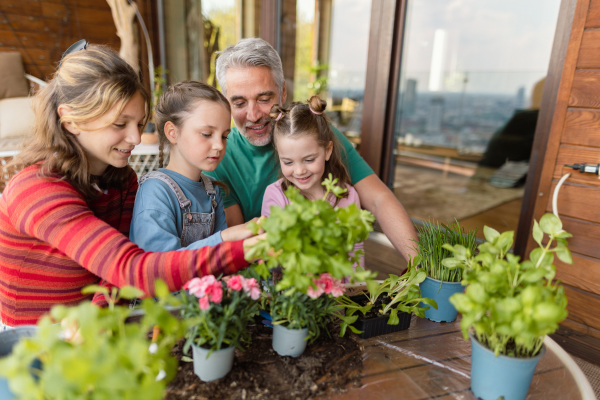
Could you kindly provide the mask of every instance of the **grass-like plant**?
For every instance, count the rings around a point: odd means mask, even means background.
[[[442,260],[454,255],[451,251],[443,247],[444,244],[455,245],[460,245],[474,253],[477,247],[476,230],[467,231],[456,221],[451,224],[443,224],[429,220],[417,226],[418,238],[416,242],[420,261],[420,268],[431,278],[447,282],[459,282],[462,280],[463,268],[448,268],[443,265]]]

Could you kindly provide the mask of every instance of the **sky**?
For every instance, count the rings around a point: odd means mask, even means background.
[[[522,85],[527,89],[544,76],[548,66],[560,0],[411,0],[409,4],[403,60],[403,70],[419,81],[419,90],[428,89],[436,30],[442,30],[444,39],[441,65],[437,65],[445,74],[440,78],[443,90],[462,91],[466,72],[469,90],[477,92],[497,92],[514,93]],[[345,77],[346,83],[355,86],[363,85],[366,67],[371,0],[334,0],[333,8],[331,56],[332,86],[336,86],[336,77]]]
[[[459,91],[463,89],[466,73],[468,90],[476,92],[497,92],[514,93],[521,86],[525,86],[528,91],[535,82],[543,77],[547,70],[554,35],[560,0],[409,0],[403,61],[404,78],[413,78],[419,81],[419,90],[430,89],[432,62],[434,55],[434,36],[443,37],[442,43],[438,43],[437,47],[443,49],[436,55],[441,61],[434,68],[440,70],[443,76],[433,77],[442,90]],[[333,0],[331,57],[329,61],[330,71],[330,87],[343,86],[352,89],[360,89],[364,87],[368,52],[371,0]],[[314,0],[298,0],[298,14],[309,19],[314,13]],[[203,0],[202,4],[205,9],[234,7],[234,0]]]

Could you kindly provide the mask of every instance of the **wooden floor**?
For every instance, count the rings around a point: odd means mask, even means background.
[[[383,279],[390,274],[400,274],[407,265],[400,253],[396,251],[377,225],[375,230],[365,244],[365,267],[378,273],[378,279]],[[502,204],[497,207],[459,221],[459,223],[467,229],[477,229],[477,238],[483,240],[483,227],[486,225],[494,227],[498,231],[516,230],[522,202],[521,198]],[[600,340],[577,333],[561,327],[555,334],[551,335],[553,339],[571,354],[595,365],[600,366]]]

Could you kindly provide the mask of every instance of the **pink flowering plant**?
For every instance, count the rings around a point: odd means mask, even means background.
[[[269,301],[271,318],[275,325],[281,324],[290,329],[299,329],[308,328],[308,341],[311,342],[318,338],[323,329],[327,330],[327,326],[337,311],[342,310],[334,298],[344,295],[345,287],[341,280],[333,278],[329,273],[323,273],[317,278],[313,277],[312,284],[305,293],[299,290],[285,291],[276,291],[274,285],[269,290],[273,294]]]
[[[259,311],[259,300],[261,296],[261,290],[255,278],[246,278],[241,275],[235,275],[223,278],[217,278],[213,275],[208,275],[201,278],[194,278],[186,283],[182,292],[183,307],[180,315],[185,319],[192,319],[194,322],[186,333],[186,341],[183,351],[187,353],[192,343],[198,346],[213,350],[217,350],[233,346],[243,350],[242,343],[249,342],[250,336],[246,328],[247,324]]]

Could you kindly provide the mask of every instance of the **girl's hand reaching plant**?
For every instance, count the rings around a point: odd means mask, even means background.
[[[286,290],[292,288],[305,294],[311,284],[311,278],[327,272],[337,280],[349,276],[358,281],[363,281],[374,276],[370,271],[361,270],[354,272],[353,265],[357,264],[362,252],[354,252],[354,245],[366,239],[371,231],[374,217],[369,211],[359,209],[355,204],[341,208],[334,208],[325,198],[331,194],[340,195],[345,189],[336,186],[337,180],[330,177],[323,181],[326,191],[323,199],[311,201],[302,196],[296,187],[291,186],[285,193],[291,203],[284,208],[273,208],[271,215],[260,223],[250,222],[247,226],[257,233],[261,227],[267,233],[266,240],[259,241],[248,250],[247,259],[265,261],[257,267],[258,273],[264,278],[269,277],[269,270],[282,266],[283,277],[278,283],[276,290]]]
[[[266,217],[262,217],[258,218],[254,218],[246,223],[229,227],[221,231],[221,236],[223,241],[233,241],[246,239],[256,235],[257,233],[260,234],[265,232],[260,227],[261,222]],[[255,226],[255,225],[259,227],[258,231],[256,232],[248,226]]]

